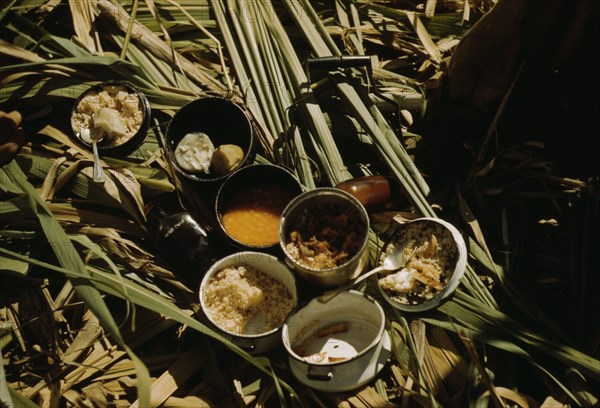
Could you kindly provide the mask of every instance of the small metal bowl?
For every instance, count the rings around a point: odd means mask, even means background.
[[[107,89],[114,89],[114,87],[119,87],[123,88],[130,94],[136,95],[139,101],[139,109],[142,113],[142,120],[135,134],[127,138],[114,143],[106,138],[96,144],[101,156],[113,156],[115,157],[126,156],[130,154],[141,146],[145,140],[150,126],[151,114],[150,104],[144,94],[127,81],[112,80],[100,83],[89,88],[78,97],[75,102],[71,114],[71,125],[72,133],[71,138],[78,144],[88,150],[92,151],[92,145],[81,138],[78,124],[75,122],[78,115],[86,115],[87,113],[81,112],[80,105],[85,97],[95,93],[99,93]],[[100,104],[97,108],[107,107]]]
[[[392,236],[388,243],[384,245],[382,257],[388,249],[391,249],[391,245],[398,246],[404,245],[408,242],[422,242],[423,238],[414,238],[419,235],[423,237],[428,233],[418,231],[429,231],[428,237],[436,231],[436,240],[444,239],[445,243],[440,243],[441,250],[446,253],[436,256],[448,264],[447,273],[443,288],[424,298],[410,294],[401,294],[383,288],[379,279],[383,276],[378,274],[378,288],[384,299],[392,306],[405,312],[422,312],[435,308],[450,297],[458,286],[466,268],[467,252],[466,245],[459,231],[451,224],[439,218],[422,217],[408,222],[402,225]],[[411,262],[409,257],[407,264]],[[418,285],[419,288],[424,285]]]
[[[221,231],[228,239],[232,245],[243,250],[250,250],[274,252],[278,245],[278,225],[273,231],[273,240],[269,242],[259,242],[255,240],[243,240],[244,236],[230,232],[224,222],[228,210],[234,207],[238,210],[247,210],[250,214],[244,220],[240,220],[242,229],[246,235],[250,234],[254,231],[261,233],[260,220],[255,213],[259,210],[264,210],[263,215],[268,215],[273,219],[276,215],[267,211],[275,211],[280,207],[282,212],[286,205],[295,197],[302,193],[302,186],[295,176],[284,167],[272,164],[260,163],[243,167],[235,171],[223,182],[218,191],[215,202],[215,214]],[[264,204],[272,205],[268,208],[263,208]],[[278,219],[281,214],[277,214]]]
[[[285,255],[286,263],[307,281],[321,287],[334,287],[345,283],[358,276],[368,263],[368,243],[369,217],[363,205],[354,197],[348,193],[339,189],[327,187],[322,187],[303,193],[290,202],[283,212],[279,232],[279,243]],[[332,206],[351,214],[362,226],[358,243],[358,249],[343,263],[333,267],[316,268],[298,260],[291,252],[287,246],[291,241],[291,233],[300,228],[307,222],[308,212],[317,210],[321,206]]]

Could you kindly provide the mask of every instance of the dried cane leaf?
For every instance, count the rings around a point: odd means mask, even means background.
[[[103,53],[99,39],[92,36],[92,33],[97,33],[93,28],[92,24],[94,20],[94,13],[92,9],[92,1],[79,1],[69,0],[69,5],[72,17],[74,31],[79,41],[92,53],[102,55]]]
[[[2,175],[18,185],[28,194],[31,200],[32,209],[37,215],[41,225],[59,261],[64,268],[70,270],[73,275],[85,279],[89,274],[79,256],[72,256],[77,253],[70,240],[43,202],[39,197],[31,185],[26,182],[26,177],[13,160],[1,169]],[[75,281],[74,286],[78,293],[99,318],[122,348],[127,352],[136,363],[139,378],[138,389],[142,400],[147,403],[149,397],[148,386],[148,373],[142,363],[125,343],[121,337],[118,327],[97,289],[80,281]]]

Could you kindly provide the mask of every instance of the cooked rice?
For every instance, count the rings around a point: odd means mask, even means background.
[[[72,126],[75,134],[79,134],[82,129],[89,129],[93,128],[93,114],[101,108],[110,108],[119,112],[121,121],[126,131],[124,134],[113,132],[110,137],[106,137],[98,144],[105,146],[117,146],[123,144],[133,136],[139,130],[144,118],[144,113],[141,107],[140,99],[136,93],[130,93],[126,87],[119,85],[103,85],[101,91],[89,91],[81,98],[71,118]]]
[[[213,321],[218,326],[226,331],[236,334],[244,334],[249,332],[250,325],[256,317],[264,320],[264,324],[260,328],[260,332],[267,332],[281,326],[295,304],[294,300],[287,287],[272,277],[247,265],[238,265],[224,268],[213,275],[208,281],[204,289],[205,312]]]

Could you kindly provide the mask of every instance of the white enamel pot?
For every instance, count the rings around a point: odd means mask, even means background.
[[[289,355],[288,360],[292,372],[299,381],[312,388],[327,392],[341,392],[359,388],[373,379],[384,366],[390,353],[391,345],[390,339],[385,327],[385,316],[382,308],[376,301],[361,292],[352,290],[340,294],[326,303],[322,303],[316,298],[312,300],[304,307],[288,317],[282,329],[282,342]],[[341,325],[345,325],[346,330],[330,333],[322,333]],[[315,355],[323,357],[319,362],[312,359]]]
[[[295,306],[298,300],[295,277],[285,264],[272,255],[260,252],[245,251],[232,254],[221,259],[214,263],[204,276],[200,286],[199,296],[202,310],[206,311],[205,289],[210,279],[219,271],[226,267],[242,265],[248,265],[282,283],[288,290]],[[212,318],[204,312],[206,318],[223,337],[249,353],[255,355],[264,353],[278,346],[281,340],[281,326],[267,331],[261,330],[260,321],[251,323],[247,332],[240,334],[229,331],[222,327]]]

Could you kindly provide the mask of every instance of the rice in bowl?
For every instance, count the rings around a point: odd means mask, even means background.
[[[99,144],[99,146],[110,147],[114,147],[119,146],[125,143],[135,135],[140,129],[144,120],[144,112],[142,104],[137,93],[122,85],[110,85],[106,84],[86,92],[79,100],[73,111],[71,119],[71,123],[74,133],[80,137],[82,130],[95,128],[94,115],[101,111],[108,112],[116,112],[118,117],[113,124],[112,129]]]
[[[239,264],[224,267],[212,275],[203,288],[204,311],[214,324],[223,330],[237,335],[266,333],[281,326],[295,305],[295,299],[283,283],[249,265]]]

